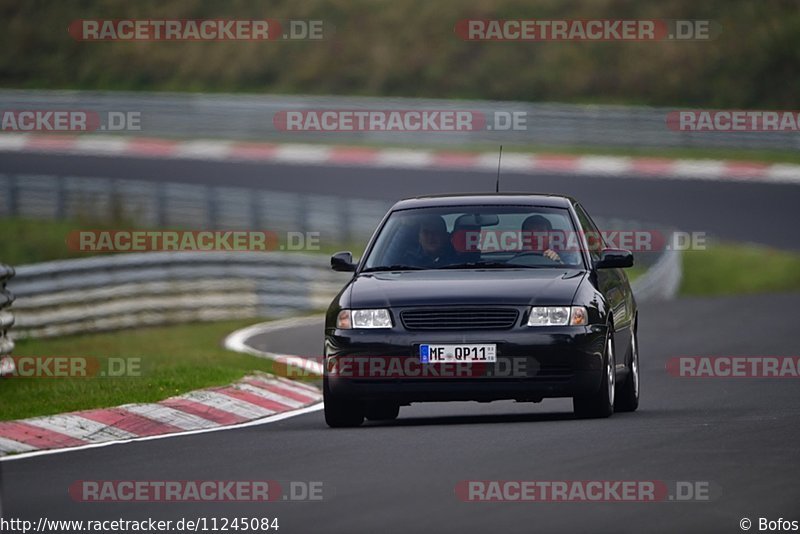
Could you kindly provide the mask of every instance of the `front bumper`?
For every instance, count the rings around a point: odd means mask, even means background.
[[[607,329],[603,324],[581,327],[516,327],[510,330],[410,332],[397,327],[385,330],[327,330],[325,344],[325,367],[327,386],[331,394],[361,401],[388,401],[402,403],[433,401],[488,401],[506,399],[537,401],[547,397],[568,397],[596,392],[600,386],[603,374],[603,358]],[[419,364],[419,344],[492,343],[497,345],[497,363],[477,364]]]

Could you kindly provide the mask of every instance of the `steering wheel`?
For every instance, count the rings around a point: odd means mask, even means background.
[[[522,251],[517,253],[506,262],[513,262],[515,259],[526,256],[539,256],[555,264],[562,264],[564,260],[560,261],[554,260],[544,255],[544,251]]]

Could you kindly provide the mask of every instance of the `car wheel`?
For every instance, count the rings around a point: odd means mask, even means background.
[[[604,370],[601,385],[598,391],[593,394],[573,397],[573,407],[575,415],[580,418],[603,418],[611,416],[614,410],[615,392],[615,361],[613,337],[609,331],[609,335],[606,345],[606,352],[604,360]]]
[[[637,323],[633,323],[632,330],[631,340],[628,357],[630,364],[628,375],[626,379],[619,387],[616,398],[615,411],[626,412],[633,412],[638,408],[639,402],[640,380],[640,369],[638,347]]]
[[[365,418],[371,421],[384,421],[393,420],[398,417],[400,408],[398,404],[394,403],[370,403],[365,409]]]
[[[364,415],[358,403],[348,399],[344,399],[331,393],[328,384],[327,376],[323,376],[323,391],[324,411],[325,421],[330,428],[356,427],[362,424],[364,419]]]

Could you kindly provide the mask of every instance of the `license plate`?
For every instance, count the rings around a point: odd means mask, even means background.
[[[496,353],[496,345],[492,344],[424,344],[420,346],[420,359],[421,363],[458,362],[496,362],[497,358]]]

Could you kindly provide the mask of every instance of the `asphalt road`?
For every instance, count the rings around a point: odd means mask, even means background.
[[[416,405],[402,409],[399,421],[331,431],[325,425],[320,411],[265,426],[115,446],[2,463],[6,517],[96,519],[261,516],[278,517],[283,532],[738,532],[740,518],[800,519],[800,487],[797,483],[800,397],[792,379],[691,379],[671,377],[664,371],[667,358],[679,355],[797,355],[795,320],[800,294],[709,299],[685,299],[642,307],[640,324],[643,394],[641,409],[634,414],[617,414],[607,420],[574,420],[567,400],[547,400],[540,404],[491,403],[445,403]],[[322,481],[323,501],[308,502],[188,504],[75,503],[66,490],[76,480],[239,480]],[[460,480],[650,480],[710,482],[714,499],[703,502],[614,503],[467,503],[455,498],[454,487]],[[317,354],[321,341],[320,327],[307,327],[267,335],[255,341],[263,348]]]
[[[800,249],[800,242],[795,229],[800,222],[800,187],[790,184],[735,183],[692,180],[671,181],[611,177],[544,174],[535,176],[508,172],[502,176],[502,190],[543,192],[572,195],[581,200],[593,216],[616,217],[675,226],[684,231],[704,231],[723,239],[761,243],[788,249]],[[394,201],[409,196],[440,193],[494,191],[495,177],[493,172],[384,169],[206,161],[0,153],[0,172],[104,177],[254,187],[271,190],[321,194],[345,194],[358,198],[376,198]]]

